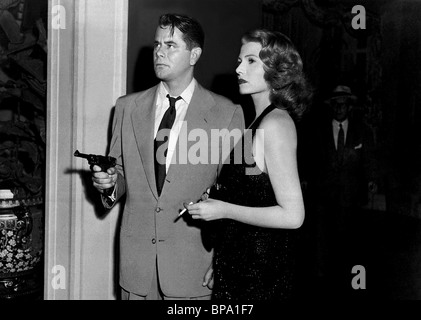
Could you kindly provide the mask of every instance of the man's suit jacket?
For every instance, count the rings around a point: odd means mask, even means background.
[[[316,182],[315,189],[317,193],[316,200],[329,204],[336,204],[342,207],[348,208],[353,207],[360,207],[367,199],[368,190],[367,187],[368,181],[374,181],[376,174],[376,166],[373,139],[369,129],[364,125],[349,119],[343,158],[342,162],[338,161],[337,153],[335,145],[332,124],[330,120],[326,122],[316,136],[313,146],[312,156],[314,163],[312,173],[316,178]]]
[[[188,297],[208,295],[211,291],[202,285],[204,276],[212,260],[212,249],[206,245],[206,223],[192,220],[188,213],[177,219],[180,210],[184,208],[183,203],[196,202],[201,196],[214,182],[221,165],[215,159],[215,151],[220,156],[221,151],[230,138],[226,131],[219,147],[212,146],[210,139],[212,129],[235,129],[242,134],[244,127],[243,113],[240,106],[236,106],[230,101],[205,89],[197,83],[184,120],[188,134],[192,134],[186,147],[181,129],[174,156],[185,156],[184,164],[170,164],[160,198],[157,193],[154,170],[154,132],[155,106],[157,86],[142,92],[129,95],[118,99],[113,123],[110,155],[117,158],[118,175],[116,196],[117,200],[125,193],[126,198],[120,233],[120,285],[126,290],[141,295],[146,295],[149,291],[156,263],[161,289],[165,295],[171,297]],[[191,164],[185,153],[190,149],[190,155],[197,155],[199,145],[201,153],[208,151],[207,163]],[[193,129],[200,129],[199,133]],[[199,135],[206,132],[206,136]]]

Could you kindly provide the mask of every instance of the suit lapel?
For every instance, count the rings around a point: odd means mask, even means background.
[[[141,95],[135,100],[136,106],[132,114],[131,120],[138,149],[149,185],[155,197],[158,198],[156,186],[154,166],[154,133],[155,111],[155,106],[157,85],[146,92],[145,95]]]
[[[179,138],[177,141],[174,156],[176,156],[175,164],[170,165],[165,182],[163,187],[162,194],[168,191],[172,181],[176,181],[178,176],[185,174],[185,170],[189,170],[187,166],[177,164],[180,157],[180,140],[186,140],[190,131],[193,129],[199,128],[205,130],[210,137],[210,129],[213,117],[210,111],[215,104],[214,100],[210,94],[197,83],[196,87],[188,108],[180,134]],[[191,146],[198,142],[195,141],[187,141],[187,153]],[[183,137],[182,133],[183,131],[188,134]],[[187,163],[189,163],[188,155],[184,155],[187,159]],[[186,148],[181,148],[181,151],[186,150]],[[186,141],[181,141],[181,143],[186,143]]]
[[[348,123],[348,128],[346,138],[345,148],[353,148],[355,145],[355,140],[358,139],[357,134],[356,128],[352,122],[350,120]]]

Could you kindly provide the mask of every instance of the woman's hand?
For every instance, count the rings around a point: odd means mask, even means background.
[[[214,288],[213,287],[214,282],[213,277],[213,269],[212,264],[211,264],[208,269],[204,277],[204,281],[202,285],[205,287],[206,286],[210,289]]]
[[[190,204],[184,204],[185,208],[186,208],[193,219],[198,219],[206,221],[211,221],[226,218],[227,207],[227,203],[217,200],[211,199],[203,201],[194,204],[188,205]]]

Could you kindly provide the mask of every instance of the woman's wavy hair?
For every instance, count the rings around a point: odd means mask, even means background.
[[[300,119],[311,103],[313,92],[312,88],[303,72],[303,64],[300,56],[294,45],[289,38],[280,32],[261,29],[257,29],[248,32],[242,36],[242,43],[255,42],[260,43],[262,47],[259,56],[264,64],[265,73],[264,77],[266,81],[271,89],[270,97],[271,103],[278,108],[287,110],[294,119]]]

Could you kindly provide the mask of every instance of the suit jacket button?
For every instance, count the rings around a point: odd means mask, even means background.
[[[156,213],[158,213],[162,211],[163,210],[159,207],[158,206],[155,210]]]
[[[154,237],[152,240],[152,244],[156,244],[156,239]]]

